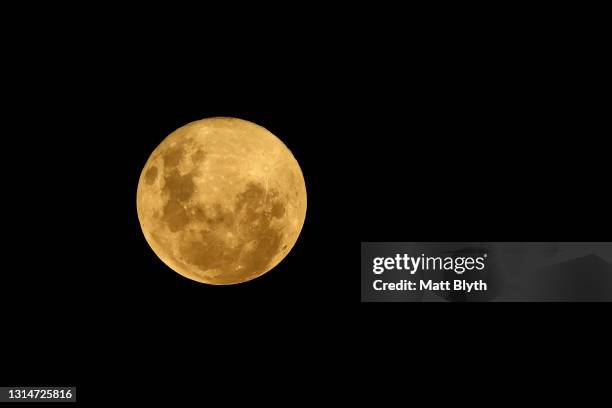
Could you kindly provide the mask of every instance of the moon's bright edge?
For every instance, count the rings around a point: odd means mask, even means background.
[[[177,273],[196,281],[212,284],[233,284],[251,280],[271,270],[287,255],[296,242],[305,221],[306,209],[306,189],[303,175],[299,165],[289,149],[275,136],[264,128],[248,121],[234,118],[210,118],[186,124],[168,136],[153,152],[142,170],[137,189],[137,214],[146,240],[160,259]]]

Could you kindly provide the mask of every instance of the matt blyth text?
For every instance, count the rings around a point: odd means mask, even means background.
[[[482,280],[471,282],[463,280],[447,280],[443,281],[421,280],[418,282],[406,280],[401,280],[397,282],[384,282],[381,280],[375,280],[373,283],[374,290],[381,291],[389,290],[392,291],[416,291],[420,290],[441,291],[464,291],[468,293],[474,291],[487,291],[487,284]]]

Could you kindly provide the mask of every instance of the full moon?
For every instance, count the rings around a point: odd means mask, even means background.
[[[306,209],[306,191],[304,178],[299,165],[289,149],[274,135],[264,128],[251,122],[235,118],[215,117],[192,122],[178,129],[165,138],[150,156],[141,173],[137,189],[137,215],[146,240],[157,256],[169,267],[185,277],[203,283],[221,285],[241,283],[263,275],[281,262],[295,244],[305,221]]]

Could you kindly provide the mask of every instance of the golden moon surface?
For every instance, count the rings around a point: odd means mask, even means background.
[[[137,211],[140,224],[146,240],[159,258],[177,273],[199,282],[222,285],[249,281],[271,270],[287,255],[296,242],[305,221],[307,199],[305,183],[300,166],[288,148],[268,130],[251,122],[235,118],[215,117],[192,122],[174,131],[153,151],[141,173],[137,190]]]

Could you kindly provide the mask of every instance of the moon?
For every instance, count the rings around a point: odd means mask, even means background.
[[[263,127],[245,120],[226,117],[214,117],[193,122],[179,128],[164,139],[149,157],[141,173],[137,189],[137,214],[145,239],[158,257],[169,267],[184,277],[207,284],[224,285],[246,282],[265,274],[281,262],[296,243],[305,221],[307,203],[305,182],[300,166],[289,149],[274,135]]]

